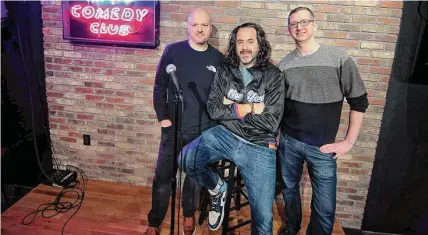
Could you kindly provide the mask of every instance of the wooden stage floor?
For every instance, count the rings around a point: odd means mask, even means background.
[[[75,216],[69,221],[64,230],[64,234],[70,234],[83,235],[87,234],[108,235],[118,234],[122,235],[141,234],[145,231],[148,225],[147,214],[151,207],[151,188],[131,185],[90,180],[88,186],[82,206]],[[42,218],[40,213],[32,224],[28,225],[23,225],[22,220],[27,214],[37,209],[40,204],[49,203],[53,202],[62,188],[43,185],[39,185],[14,205],[2,214],[1,221],[1,234],[6,235],[56,235],[60,234],[64,224],[76,209],[73,209],[63,214],[59,214],[51,218]],[[274,235],[284,224],[281,219],[283,212],[280,206],[274,205]],[[240,215],[230,213],[232,217],[229,224],[233,225],[237,220],[249,218],[249,211],[246,207],[240,211]],[[221,228],[217,231],[213,232],[208,229],[205,221],[203,225],[197,227],[197,234],[221,234]],[[161,229],[161,234],[170,234],[170,213],[169,211]],[[301,234],[304,234],[309,218],[309,211],[304,209],[304,214]],[[237,230],[232,234],[250,234],[250,225],[247,225]],[[333,235],[344,234],[343,230],[336,220]],[[63,201],[74,201],[75,196],[71,194]],[[180,231],[183,228],[180,222]],[[174,228],[177,229],[177,222]],[[173,234],[183,234],[177,232]],[[49,216],[48,212],[44,215]],[[177,213],[178,207],[175,208]]]

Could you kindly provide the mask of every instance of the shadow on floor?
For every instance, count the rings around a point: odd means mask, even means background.
[[[4,190],[5,188],[5,192],[2,191],[1,198],[1,213],[2,213],[12,206],[12,205],[18,201],[33,189],[34,188],[24,186],[14,185],[5,185]]]

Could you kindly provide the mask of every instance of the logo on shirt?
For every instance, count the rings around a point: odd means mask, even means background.
[[[260,95],[255,92],[251,90],[249,90],[246,95],[247,101],[249,103],[257,103],[264,102],[264,95]],[[243,94],[232,88],[228,91],[227,96],[228,99],[238,102],[242,101],[244,94]]]
[[[215,73],[216,73],[216,68],[214,66],[210,65],[206,67],[208,68],[207,69]]]

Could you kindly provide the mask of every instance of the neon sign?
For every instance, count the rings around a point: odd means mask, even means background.
[[[149,46],[154,47],[158,45],[159,29],[159,1],[133,1],[127,0],[125,1],[66,1],[62,3],[63,7],[63,28],[64,38],[76,41],[106,43],[124,45]]]

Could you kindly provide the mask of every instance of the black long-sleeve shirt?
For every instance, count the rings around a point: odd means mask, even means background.
[[[212,122],[209,117],[206,110],[206,105],[212,81],[216,72],[216,68],[223,57],[222,53],[210,45],[206,51],[197,51],[191,48],[187,40],[171,44],[166,47],[157,68],[153,97],[154,103],[154,107],[158,121],[168,119],[174,122],[175,106],[174,100],[175,96],[175,89],[172,80],[166,71],[166,67],[170,64],[176,65],[176,75],[183,94],[184,115],[183,116],[183,132],[188,133],[199,133],[212,125]],[[181,111],[179,111],[179,125],[181,117]]]

